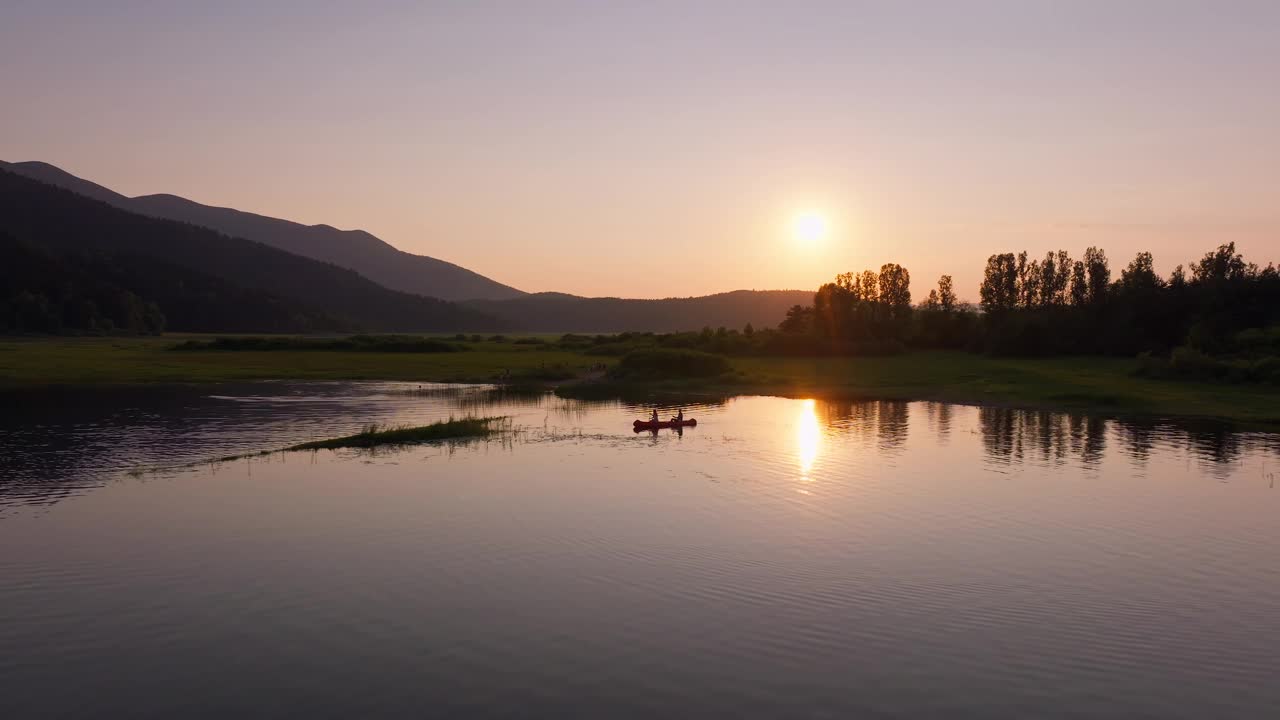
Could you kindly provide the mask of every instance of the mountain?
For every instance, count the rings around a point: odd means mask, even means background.
[[[348,330],[348,325],[321,313],[307,311],[269,293],[247,290],[205,274],[146,257],[96,252],[50,252],[18,241],[6,233],[0,231],[0,254],[6,261],[0,265],[0,333],[103,333],[154,334],[166,329],[193,332],[243,332],[282,333]]]
[[[498,318],[511,326],[527,332],[563,332],[602,333],[626,331],[672,332],[724,326],[739,329],[748,323],[757,328],[776,327],[790,307],[797,304],[808,305],[813,302],[813,292],[793,290],[759,291],[741,290],[700,297],[655,299],[588,298],[556,293],[537,293],[515,299],[495,301],[471,301],[468,305]]]
[[[492,299],[497,300],[521,297],[525,293],[448,262],[399,250],[371,234],[361,230],[344,231],[325,225],[307,225],[232,209],[205,205],[175,195],[157,194],[130,198],[43,162],[0,162],[0,168],[98,200],[128,211],[152,217],[179,221],[214,229],[227,235],[249,239],[299,255],[353,270],[381,285],[399,291],[448,300]]]
[[[299,329],[319,329],[331,325],[379,331],[448,331],[501,329],[504,324],[481,311],[442,300],[387,289],[353,271],[189,223],[158,219],[122,210],[112,204],[0,169],[0,232],[7,232],[13,239],[52,254],[101,256],[120,266],[131,266],[135,283],[141,268],[151,269],[142,275],[153,282],[152,293],[129,289],[149,301],[157,301],[155,287],[205,285],[204,304],[209,310],[233,297],[249,315],[240,319],[241,326],[206,328],[222,331],[246,330],[253,321],[252,308],[277,303],[276,313],[316,320],[321,327],[308,327],[305,321]],[[102,196],[106,189],[87,184],[80,189]],[[193,329],[171,323],[169,329]],[[171,278],[166,268],[180,268]],[[173,307],[159,307],[168,316]]]

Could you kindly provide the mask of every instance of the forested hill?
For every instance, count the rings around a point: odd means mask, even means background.
[[[124,210],[152,217],[186,222],[262,243],[298,255],[330,263],[353,270],[390,289],[448,300],[520,298],[525,293],[454,264],[436,258],[404,252],[363,230],[340,230],[327,225],[308,225],[228,208],[210,206],[170,194],[157,194],[131,198],[73,175],[55,166],[41,162],[8,163],[0,161],[0,168],[106,202]]]
[[[758,328],[778,326],[791,306],[812,304],[814,295],[812,291],[781,290],[765,291],[741,290],[699,297],[656,299],[588,298],[556,293],[539,293],[516,299],[499,301],[475,301],[466,304],[495,316],[519,330],[533,332],[560,332],[603,333],[625,331],[673,332],[723,326],[739,330],[749,323]]]
[[[89,251],[70,251],[54,253],[18,241],[4,231],[0,235],[0,333],[33,334],[155,334],[163,331],[280,333],[342,331],[352,329],[349,325],[317,311],[308,310],[269,293],[242,288],[209,275],[142,256]]]
[[[251,297],[281,299],[297,317],[327,317],[341,326],[379,331],[447,331],[505,329],[505,324],[476,309],[441,300],[390,290],[348,269],[292,254],[252,240],[227,236],[205,227],[130,213],[97,200],[0,169],[0,232],[6,232],[15,240],[56,255],[74,253],[111,257],[118,264],[145,258],[153,272],[164,274],[164,267],[175,267],[218,282],[208,286],[207,303],[221,303],[234,291],[247,314],[228,327],[208,328],[220,330],[248,330],[257,320]],[[161,301],[129,287],[146,301]],[[169,329],[186,329],[174,320],[170,318]],[[290,330],[311,330],[303,324]],[[168,316],[171,309],[160,306]]]

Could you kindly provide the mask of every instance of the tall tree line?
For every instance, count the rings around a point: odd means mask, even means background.
[[[1207,354],[1232,354],[1267,346],[1256,337],[1280,337],[1280,275],[1273,263],[1263,267],[1246,261],[1229,242],[1186,266],[1180,265],[1166,278],[1156,273],[1151,252],[1140,252],[1115,274],[1104,250],[1090,246],[1078,260],[1062,249],[1034,259],[1027,252],[994,254],[988,258],[979,292],[981,313],[959,303],[951,277],[945,274],[917,307],[911,304],[910,275],[906,268],[890,262],[877,272],[844,273],[817,289],[811,306],[793,305],[778,327],[797,346],[813,347],[822,352],[884,352],[907,347],[960,348],[982,352],[1025,355],[1166,353],[1182,345]]]
[[[1280,275],[1273,264],[1264,268],[1246,261],[1231,242],[1219,247],[1186,266],[1178,265],[1166,279],[1155,272],[1153,254],[1140,251],[1115,277],[1105,251],[1091,246],[1080,260],[1073,260],[1066,251],[1049,252],[1042,260],[1028,260],[1026,252],[995,254],[988,258],[980,291],[984,331],[982,348],[997,353],[1030,354],[1094,353],[1130,355],[1142,352],[1162,353],[1184,344],[1210,354],[1237,351],[1235,335],[1249,328],[1262,328],[1280,322]]]

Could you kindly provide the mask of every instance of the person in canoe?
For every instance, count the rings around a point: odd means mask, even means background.
[[[677,413],[672,419],[672,421],[678,424],[684,421],[683,409],[680,408]]]
[[[658,412],[658,411],[655,407],[652,411],[651,416],[649,422],[656,424],[660,422]]]

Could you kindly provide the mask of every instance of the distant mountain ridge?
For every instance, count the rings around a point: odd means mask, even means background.
[[[473,308],[446,301],[388,289],[351,270],[190,223],[159,219],[123,210],[109,203],[0,169],[0,232],[6,232],[17,242],[40,249],[56,257],[88,257],[95,266],[119,266],[118,283],[146,300],[159,302],[171,329],[234,332],[259,328],[267,315],[280,319],[269,324],[274,332],[302,332],[343,328],[380,331],[429,332],[507,329],[503,323]],[[227,313],[229,306],[241,308],[242,312]]]
[[[793,304],[810,305],[814,292],[795,290],[740,290],[699,297],[654,299],[592,298],[552,292],[530,294],[502,285],[471,271],[436,259],[402,252],[362,230],[341,231],[327,225],[308,225],[231,209],[203,205],[175,195],[159,194],[131,198],[42,162],[0,163],[0,169],[70,191],[141,216],[175,220],[235,238],[246,238],[294,255],[348,269],[383,287],[433,298],[465,300],[462,306],[478,312],[467,319],[467,325],[480,321],[480,314],[512,331],[603,333],[625,331],[671,332],[721,326],[739,328],[750,322],[755,327],[775,327]]]
[[[511,300],[487,301],[472,301],[465,304],[525,331],[546,332],[606,333],[629,331],[675,332],[722,326],[739,329],[749,323],[758,328],[775,327],[784,319],[786,311],[795,304],[806,305],[813,303],[813,291],[791,290],[740,290],[699,297],[653,299],[589,298],[557,293],[538,293]]]
[[[249,239],[296,254],[351,269],[390,289],[453,301],[479,299],[501,300],[524,296],[523,292],[446,261],[402,251],[363,230],[339,230],[328,225],[308,225],[233,209],[206,205],[172,194],[159,194],[129,197],[74,175],[47,163],[36,161],[11,163],[0,161],[0,168],[98,200],[134,213],[207,227],[231,236]]]

